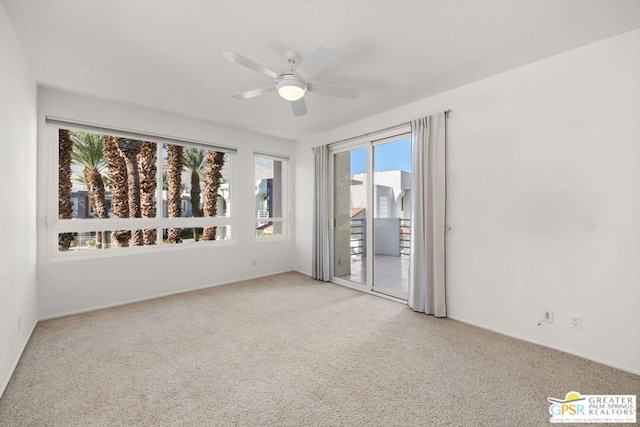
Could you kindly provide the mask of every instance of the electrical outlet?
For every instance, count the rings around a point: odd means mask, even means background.
[[[543,311],[543,316],[542,320],[545,322],[549,323],[553,323],[553,310],[549,308],[544,308]]]
[[[581,315],[571,314],[570,315],[569,319],[570,323],[570,327],[580,330],[583,328],[583,319]]]
[[[252,266],[254,266],[254,268],[257,264],[256,260],[254,258],[252,261]]]

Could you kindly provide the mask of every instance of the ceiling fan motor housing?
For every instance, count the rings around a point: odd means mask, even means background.
[[[289,49],[285,51],[284,55],[287,60],[292,66],[296,64],[299,60],[300,59],[300,55],[297,51]]]

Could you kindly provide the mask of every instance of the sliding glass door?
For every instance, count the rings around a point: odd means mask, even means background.
[[[374,202],[373,208],[374,218],[374,273],[373,290],[407,299],[410,252],[409,242],[409,233],[411,225],[411,193],[410,189],[411,179],[411,146],[409,137],[373,146],[373,180]]]
[[[367,151],[363,148],[341,152],[334,155],[334,222],[333,245],[333,276],[361,284],[367,284],[367,271],[366,210],[367,202],[366,187],[362,182],[367,180],[366,165]]]
[[[410,138],[406,133],[389,138],[375,141],[364,141],[352,146],[332,149],[333,194],[332,275],[336,282],[404,299],[407,297],[410,251],[409,242],[411,199],[410,183],[411,177],[411,155]]]

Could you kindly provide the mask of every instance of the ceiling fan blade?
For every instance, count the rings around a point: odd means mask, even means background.
[[[274,78],[278,78],[278,73],[277,73],[254,61],[234,52],[230,51],[223,52],[223,57],[232,62],[234,62],[265,75]]]
[[[353,99],[357,98],[359,94],[359,90],[355,88],[326,84],[311,83],[307,83],[307,91],[318,93],[324,95]]]
[[[303,97],[299,99],[299,100],[291,102],[292,109],[295,116],[299,116],[303,115],[307,113],[307,107]]]
[[[335,52],[323,46],[319,47],[312,55],[302,62],[302,64],[295,70],[297,74],[305,80],[309,80],[309,79],[323,70],[333,62],[337,56]]]
[[[240,100],[244,100],[259,96],[276,90],[275,85],[270,86],[261,88],[247,91],[239,93],[232,95],[232,97]]]

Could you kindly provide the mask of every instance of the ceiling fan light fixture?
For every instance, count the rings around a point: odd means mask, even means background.
[[[307,89],[307,84],[303,81],[291,74],[284,74],[279,77],[276,82],[276,88],[278,92],[281,97],[288,101],[297,101],[303,97]]]

